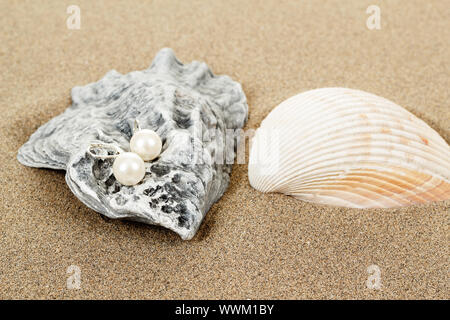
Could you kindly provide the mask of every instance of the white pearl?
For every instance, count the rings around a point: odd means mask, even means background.
[[[146,161],[155,159],[160,154],[162,146],[162,142],[160,138],[157,133],[152,130],[148,129],[143,129],[136,132],[132,137],[130,141],[130,147],[131,151],[137,154]]]
[[[136,154],[131,152],[125,152],[118,155],[113,164],[113,173],[117,181],[124,185],[128,186],[135,185],[140,182],[143,178],[145,174],[145,165],[143,159]]]

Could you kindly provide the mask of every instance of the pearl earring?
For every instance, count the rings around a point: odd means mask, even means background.
[[[115,159],[112,167],[113,173],[117,181],[124,185],[129,186],[136,185],[144,178],[146,170],[144,160],[152,160],[159,156],[162,148],[162,142],[157,133],[149,129],[140,129],[139,123],[136,119],[134,125],[133,135],[130,141],[130,148],[131,152],[125,152],[117,146],[109,144],[91,144],[88,149],[88,152],[92,157],[100,159]],[[99,155],[92,152],[92,148],[101,148],[106,150],[113,151],[113,155]]]
[[[152,160],[159,156],[162,148],[162,142],[160,138],[156,132],[152,130],[148,129],[141,129],[137,120],[135,120],[134,129],[134,133],[130,141],[130,150],[135,153],[139,155],[144,161]]]
[[[117,181],[126,186],[130,186],[138,184],[144,177],[146,171],[144,162],[142,158],[135,153],[131,152],[125,152],[117,146],[108,144],[91,144],[88,150],[88,152],[92,157],[100,159],[115,159],[112,167],[113,173]],[[116,153],[112,155],[102,155],[94,154],[92,151],[93,148],[101,148],[107,150],[111,150]]]

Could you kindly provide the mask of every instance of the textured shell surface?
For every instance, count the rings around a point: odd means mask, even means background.
[[[215,76],[205,63],[195,61],[185,65],[177,60],[172,50],[166,48],[159,52],[148,69],[123,75],[113,70],[109,72],[100,81],[72,89],[72,105],[61,114],[39,128],[19,150],[18,160],[26,166],[66,170],[66,182],[74,194],[89,207],[111,218],[122,218],[166,227],[176,232],[184,239],[192,239],[211,205],[220,198],[228,187],[231,164],[213,161],[214,155],[220,152],[234,157],[234,144],[223,142],[226,130],[241,129],[247,120],[248,108],[245,95],[240,84],[231,80],[228,76]],[[161,138],[163,144],[160,156],[151,162],[146,162],[146,173],[142,182],[133,186],[122,186],[113,176],[111,159],[97,159],[89,155],[88,148],[91,143],[105,143],[115,145],[128,152],[135,119],[139,121],[141,127],[155,131]],[[100,153],[106,150],[95,150]]]
[[[263,121],[253,137],[251,146],[248,172],[250,184],[256,189],[263,192],[278,192],[293,196],[302,200],[329,205],[360,208],[397,207],[450,199],[450,147],[440,135],[423,121],[402,107],[384,98],[362,91],[344,88],[323,88],[305,92],[289,98],[273,109]]]

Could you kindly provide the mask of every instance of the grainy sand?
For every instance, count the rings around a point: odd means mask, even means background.
[[[363,211],[310,204],[277,194],[260,194],[248,184],[246,165],[235,165],[228,191],[210,210],[195,238],[187,243],[166,229],[127,222],[106,220],[77,200],[66,185],[63,172],[26,168],[16,161],[17,150],[39,126],[64,110],[70,103],[71,87],[96,81],[113,68],[123,73],[146,68],[160,48],[172,47],[181,61],[201,60],[207,62],[216,74],[227,74],[244,86],[250,108],[248,128],[256,128],[264,117],[280,102],[297,93],[318,87],[339,86],[365,90],[393,100],[423,119],[450,142],[450,71],[450,1],[367,1],[363,0],[331,1],[115,1],[1,1],[0,92],[0,182],[0,298],[252,298],[440,298],[449,299],[449,221],[450,201],[400,209]],[[368,31],[366,8],[376,2],[381,8],[382,30]],[[73,2],[81,7],[81,30],[68,30],[66,7]],[[381,271],[381,291],[366,288],[367,266],[377,264]],[[66,289],[67,267],[76,264],[81,270],[81,290]]]

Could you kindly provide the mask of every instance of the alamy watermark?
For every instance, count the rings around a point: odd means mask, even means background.
[[[70,275],[69,276],[66,281],[66,285],[68,290],[77,289],[81,289],[81,270],[78,266],[74,265],[71,265],[67,268],[66,273]]]
[[[250,153],[248,165],[253,166],[265,174],[275,174],[279,168],[280,160],[281,134],[279,129],[262,130],[246,129],[205,129],[202,125],[202,121],[195,121],[198,125],[191,126],[186,133],[179,133],[168,139],[176,139],[179,145],[184,146],[176,160],[186,164],[203,165],[247,164],[246,153],[247,146]]]
[[[369,276],[366,281],[366,285],[368,289],[372,289],[379,290],[381,289],[381,272],[380,267],[374,264],[367,267],[367,272]]]
[[[375,5],[371,5],[366,9],[366,13],[370,15],[367,19],[366,21],[366,25],[369,30],[380,30],[381,28],[381,10],[379,6]]]
[[[183,130],[175,130],[166,136],[163,142],[166,148],[163,152],[171,152],[177,154],[170,160],[175,164],[183,167],[190,166],[210,166],[240,164],[248,164],[250,168],[260,171],[258,175],[270,175],[277,174],[281,160],[281,129],[275,128],[261,130],[249,129],[245,130],[241,129],[207,128],[202,120],[196,117],[195,112],[191,116],[192,125],[188,128]],[[106,152],[101,146],[97,146],[89,150],[94,155]],[[250,154],[247,163],[247,146]]]
[[[67,7],[66,11],[69,16],[66,21],[67,28],[73,30],[79,30],[81,27],[81,11],[79,6],[75,5],[71,5]]]

